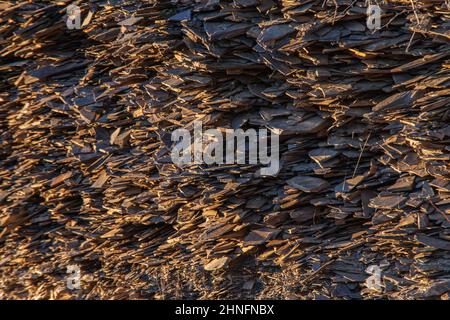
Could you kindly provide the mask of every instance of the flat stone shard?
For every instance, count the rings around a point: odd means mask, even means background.
[[[223,257],[221,258],[215,259],[211,261],[207,264],[204,266],[205,270],[210,271],[218,270],[223,268],[227,265],[230,260],[231,259],[227,257]]]
[[[329,185],[327,181],[319,178],[307,176],[298,176],[288,180],[287,183],[292,187],[300,190],[306,192],[317,192],[321,191],[326,188],[328,188]]]
[[[373,208],[382,209],[390,209],[399,208],[399,207],[406,199],[405,197],[401,196],[378,196],[378,197],[371,199],[369,206]]]
[[[429,237],[423,234],[417,234],[415,239],[419,242],[428,246],[443,250],[450,251],[450,241],[447,241],[438,239],[431,237]]]
[[[254,230],[247,235],[244,239],[244,245],[248,246],[251,245],[257,245],[265,243],[268,240],[272,238],[278,234],[280,230],[266,229],[261,229],[257,230]]]

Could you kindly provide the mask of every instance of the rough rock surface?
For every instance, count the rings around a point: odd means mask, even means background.
[[[450,275],[450,108],[450,13],[444,1],[379,1],[384,13],[380,31],[367,29],[366,1],[216,0],[130,1],[72,1],[82,7],[83,28],[69,31],[64,20],[67,1],[1,1],[0,6],[0,299],[56,298],[124,299],[211,298],[354,299],[370,298],[448,299]],[[267,128],[280,134],[281,171],[274,177],[260,177],[258,165],[189,166],[181,169],[170,162],[171,132],[176,128],[189,127],[199,118],[206,128]],[[72,265],[81,267],[81,290],[70,290],[66,285],[68,266]],[[366,288],[369,266],[381,268],[382,290]]]

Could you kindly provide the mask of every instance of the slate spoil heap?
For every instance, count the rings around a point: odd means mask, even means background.
[[[450,12],[443,0],[379,1],[383,12],[380,31],[366,28],[366,0],[289,0],[57,1],[6,1],[0,2],[0,299],[87,299],[252,298],[296,299],[449,299],[450,282],[450,20]],[[202,120],[205,128],[267,128],[280,134],[281,171],[275,177],[260,177],[258,165],[191,165],[181,169],[170,162],[171,132],[178,128],[192,129],[193,120]],[[68,30],[65,21],[65,7],[71,3],[81,6],[83,29]],[[68,290],[66,270],[71,264],[81,267],[81,290]],[[381,268],[381,289],[365,287],[369,265]]]

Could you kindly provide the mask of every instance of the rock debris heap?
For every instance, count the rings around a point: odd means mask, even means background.
[[[0,2],[0,299],[97,298],[119,299],[220,298],[345,299],[389,298],[418,299],[448,299],[450,286],[450,43],[450,11],[442,0],[378,1],[383,11],[380,30],[368,30],[365,0],[289,0],[57,1],[6,1]],[[202,120],[205,129],[267,128],[280,134],[280,172],[274,177],[260,177],[258,165],[190,165],[182,169],[171,163],[171,132],[178,128],[192,129],[193,120]],[[65,19],[68,4],[80,5],[82,29],[68,29]],[[81,289],[72,290],[66,286],[68,265],[80,267]],[[371,265],[381,270],[380,288],[364,285]]]

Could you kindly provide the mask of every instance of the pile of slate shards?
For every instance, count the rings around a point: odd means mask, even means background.
[[[304,0],[40,1],[9,0],[0,2],[0,299],[84,299],[255,298],[294,299],[450,299],[450,12],[444,0],[378,1],[383,11],[380,31],[367,29],[367,6],[377,1],[350,0]],[[258,165],[191,165],[181,169],[170,162],[171,132],[178,128],[192,128],[193,120],[201,120],[206,128],[267,128],[280,134],[281,171],[275,177],[261,177]],[[82,29],[69,29],[66,24],[66,8],[70,3],[81,7]],[[80,267],[81,289],[68,287],[68,268]],[[368,285],[374,269],[379,271],[378,285]]]

